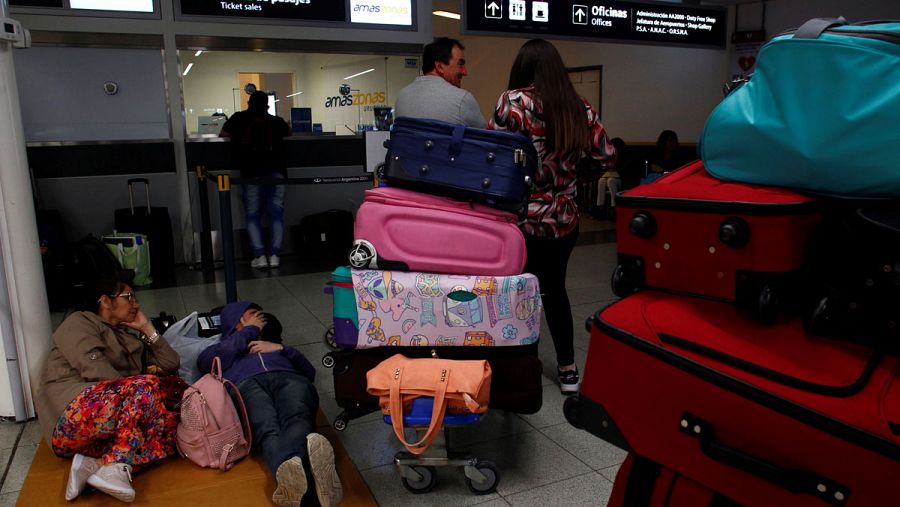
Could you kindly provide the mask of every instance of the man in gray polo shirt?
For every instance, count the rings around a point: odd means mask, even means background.
[[[423,75],[416,78],[413,83],[405,87],[399,92],[395,105],[395,117],[407,117],[435,119],[478,128],[485,128],[486,122],[474,97],[471,93],[460,88],[462,78],[468,74],[465,66],[464,47],[460,41],[450,38],[443,37],[435,39],[432,43],[425,46],[422,59],[422,67]]]

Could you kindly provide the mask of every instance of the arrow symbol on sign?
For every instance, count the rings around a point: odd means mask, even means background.
[[[496,10],[500,8],[495,2],[491,2],[488,6],[488,9],[490,9],[492,17],[494,15],[496,15]]]
[[[586,14],[584,10],[579,8],[576,12],[576,15],[578,22],[581,22],[584,17]]]

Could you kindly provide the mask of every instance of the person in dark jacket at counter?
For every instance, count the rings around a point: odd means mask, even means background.
[[[283,118],[268,114],[268,95],[261,91],[255,91],[249,97],[247,110],[234,113],[223,125],[220,136],[231,137],[233,168],[240,171],[240,178],[250,180],[244,183],[243,202],[245,209],[247,231],[253,253],[252,267],[257,269],[276,268],[280,265],[279,255],[284,233],[283,217],[285,185],[255,184],[251,181],[256,178],[273,179],[286,178],[286,162],[283,138],[290,135],[290,128]],[[262,235],[261,218],[264,204],[270,228],[270,240],[267,257]]]
[[[272,500],[278,506],[298,506],[313,502],[316,497],[323,507],[335,507],[342,499],[342,486],[336,472],[333,448],[325,437],[314,432],[319,399],[314,385],[315,369],[300,351],[281,343],[281,325],[273,315],[263,313],[260,306],[248,301],[239,301],[224,306],[221,316],[222,341],[202,351],[198,359],[198,367],[202,373],[210,373],[214,357],[220,357],[224,377],[236,385],[245,403],[252,433],[254,450],[260,453],[275,477],[277,484]]]

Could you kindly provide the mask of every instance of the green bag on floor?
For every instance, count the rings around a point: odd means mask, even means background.
[[[152,284],[150,273],[150,249],[149,242],[145,235],[134,233],[118,233],[114,231],[112,235],[103,236],[102,240],[110,251],[114,254],[123,268],[133,270],[135,274],[133,281],[133,286],[142,286]]]

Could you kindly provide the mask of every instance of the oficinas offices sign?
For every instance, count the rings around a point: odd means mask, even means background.
[[[252,17],[298,20],[323,21],[335,21],[344,22],[346,18],[346,3],[342,0],[180,0],[182,14],[186,15]]]
[[[465,0],[464,33],[486,32],[521,36],[601,39],[725,48],[726,9],[697,8],[667,3],[583,0],[556,0],[552,1],[524,0]]]

